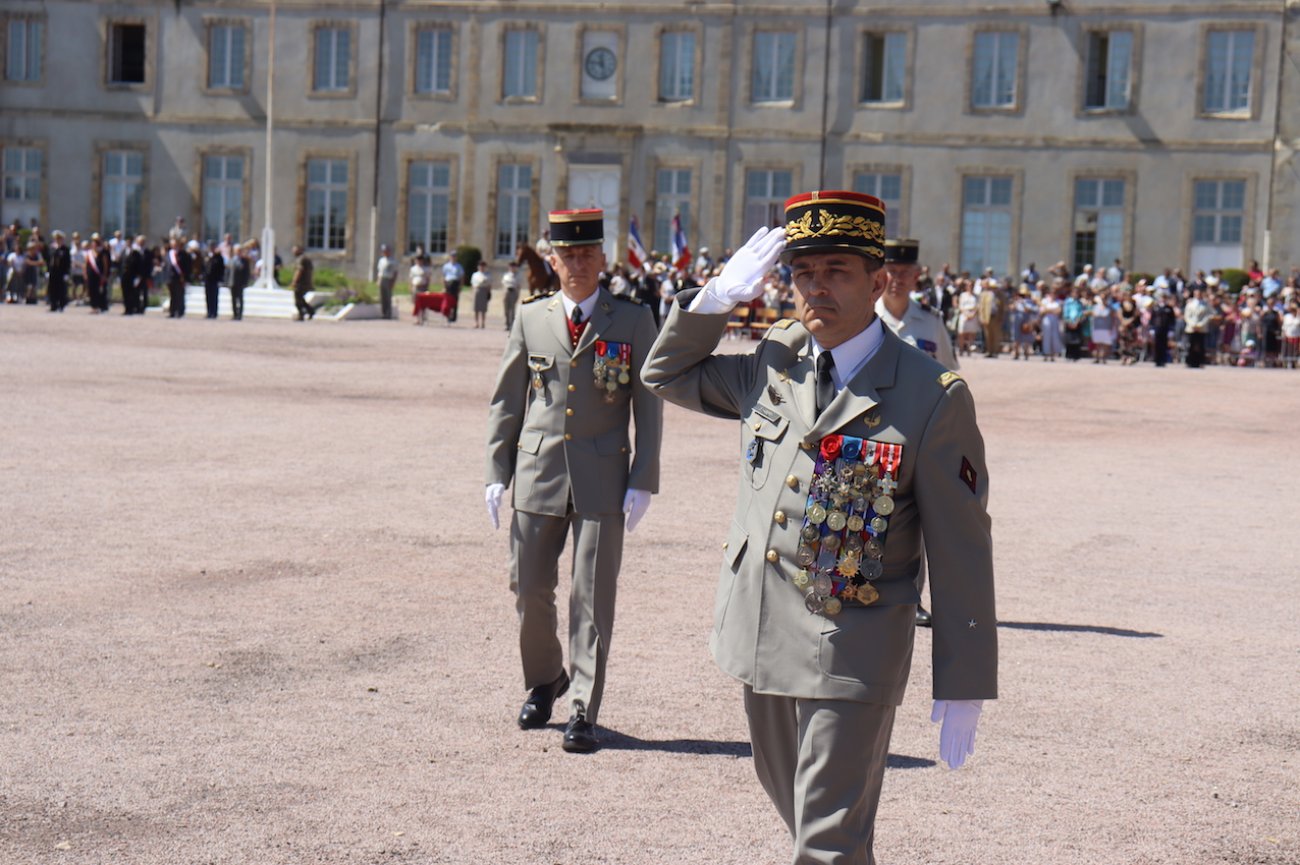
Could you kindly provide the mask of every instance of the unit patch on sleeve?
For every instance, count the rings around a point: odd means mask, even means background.
[[[970,489],[974,495],[977,491],[978,476],[973,466],[967,458],[963,456],[959,473],[960,478]]]

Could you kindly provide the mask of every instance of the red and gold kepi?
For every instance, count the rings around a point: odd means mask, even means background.
[[[803,253],[823,253],[844,250],[855,252],[878,262],[885,258],[885,204],[873,196],[844,190],[819,190],[793,196],[785,202],[786,232],[787,243],[782,258],[786,263]]]
[[[891,238],[885,241],[885,254],[884,259],[887,264],[913,264],[918,262],[919,254],[919,241],[908,238],[895,239]]]
[[[604,214],[602,209],[552,210],[548,213],[549,228],[549,239],[552,247],[565,247],[602,244],[604,240],[603,232]]]

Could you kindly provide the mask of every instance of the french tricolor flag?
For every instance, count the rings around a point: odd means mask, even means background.
[[[684,272],[689,268],[692,257],[686,238],[681,226],[680,214],[675,214],[671,220],[672,234],[672,251],[673,267],[679,271]]]
[[[629,265],[634,269],[641,270],[647,269],[647,254],[640,236],[637,217],[633,215],[630,220],[627,243],[627,257]]]

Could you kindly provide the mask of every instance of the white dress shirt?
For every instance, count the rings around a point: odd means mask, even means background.
[[[582,309],[583,317],[583,322],[589,321],[596,304],[597,298],[599,291],[597,290],[580,303],[575,302],[565,293],[561,290],[560,294],[566,317],[572,320],[573,310],[576,306]]]

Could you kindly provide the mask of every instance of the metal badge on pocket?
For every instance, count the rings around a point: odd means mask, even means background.
[[[542,373],[554,366],[554,355],[530,354],[528,360],[528,366],[532,373],[532,386],[536,389],[541,389],[543,386],[543,380]]]

